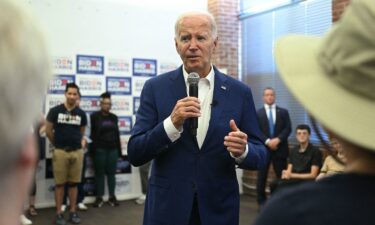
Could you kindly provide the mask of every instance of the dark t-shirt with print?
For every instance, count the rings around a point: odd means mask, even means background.
[[[53,124],[54,132],[54,146],[57,148],[70,148],[77,149],[81,148],[81,139],[82,141],[81,127],[87,125],[87,120],[85,112],[78,107],[76,107],[70,111],[66,108],[64,104],[61,104],[50,109],[50,110],[47,116],[47,120]]]

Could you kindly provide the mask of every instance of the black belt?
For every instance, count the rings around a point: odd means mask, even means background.
[[[78,150],[81,148],[73,147],[56,147],[56,149],[61,149],[67,152],[70,152]]]

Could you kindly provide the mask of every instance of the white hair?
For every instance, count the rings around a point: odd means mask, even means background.
[[[214,18],[212,14],[205,11],[196,11],[192,12],[189,12],[181,14],[177,19],[175,25],[175,37],[176,39],[179,35],[181,22],[186,18],[191,17],[199,16],[203,16],[207,18],[210,24],[211,30],[211,34],[214,40],[215,39],[216,39],[218,34],[217,33],[217,26]]]
[[[8,161],[17,154],[26,133],[30,131],[31,127],[41,110],[41,104],[49,80],[51,76],[50,67],[50,59],[43,37],[42,33],[34,19],[26,9],[16,1],[10,0],[0,0],[0,104],[0,165]]]

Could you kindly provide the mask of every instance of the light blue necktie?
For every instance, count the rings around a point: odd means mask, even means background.
[[[269,108],[269,114],[268,118],[269,122],[269,129],[270,137],[273,137],[274,133],[274,125],[272,112],[272,108],[270,106]]]

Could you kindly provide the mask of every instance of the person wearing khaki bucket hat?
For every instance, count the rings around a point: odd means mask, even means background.
[[[375,208],[375,66],[375,0],[352,0],[342,17],[323,38],[294,35],[289,35],[281,38],[275,45],[275,57],[279,72],[286,85],[311,115],[313,123],[318,122],[322,125],[330,136],[336,138],[342,146],[347,158],[345,172],[322,180],[282,191],[273,196],[255,221],[255,225],[269,225],[276,224],[280,225],[323,224],[337,225],[347,224],[366,225],[375,224],[375,220],[373,216]]]

